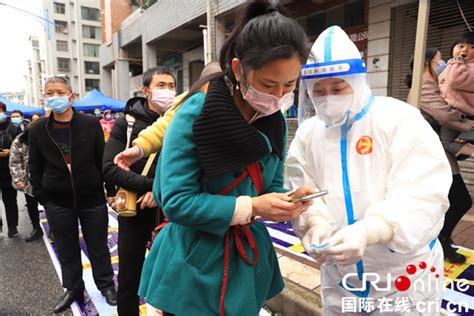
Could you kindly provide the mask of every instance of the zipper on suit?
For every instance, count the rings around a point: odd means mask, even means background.
[[[73,205],[75,209],[77,207],[76,198],[76,194],[75,189],[72,172],[72,137],[71,135],[72,133],[70,121],[68,123],[69,130],[70,152],[71,165],[71,169],[70,170],[68,166],[63,152],[50,133],[48,127],[47,123],[46,126],[46,130],[48,135],[54,144],[55,144],[63,158],[64,163],[65,161],[66,168],[69,172],[69,174],[72,186],[73,192]]]

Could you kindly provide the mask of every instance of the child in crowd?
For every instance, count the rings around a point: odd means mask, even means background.
[[[465,32],[462,36],[455,41],[451,51],[452,59],[448,61],[448,65],[439,77],[439,83],[441,94],[447,104],[453,108],[457,109],[465,114],[465,118],[474,119],[474,32]],[[457,156],[461,155],[474,156],[474,147],[470,144],[461,144],[455,140],[458,138],[469,141],[474,141],[474,132],[466,132],[461,134],[457,131],[442,126],[441,133],[441,140],[445,150]]]

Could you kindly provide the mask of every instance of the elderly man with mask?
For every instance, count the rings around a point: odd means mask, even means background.
[[[378,314],[384,312],[383,300],[391,302],[393,315],[416,315],[425,313],[424,307],[431,305],[429,315],[439,314],[442,294],[443,262],[442,248],[436,239],[442,226],[449,201],[447,197],[451,181],[450,168],[438,138],[416,108],[393,98],[373,97],[367,83],[366,68],[357,48],[341,28],[334,26],[325,30],[318,38],[312,48],[312,53],[302,71],[300,94],[309,96],[317,115],[304,121],[297,132],[288,154],[286,172],[288,184],[295,188],[305,185],[328,190],[330,194],[315,202],[312,207],[293,222],[294,231],[301,239],[306,251],[322,264],[322,291],[324,315],[345,314],[349,312]],[[347,310],[344,302],[345,298],[357,300],[356,310]],[[394,305],[404,303],[403,310],[396,311]],[[425,287],[420,291],[420,282]]]

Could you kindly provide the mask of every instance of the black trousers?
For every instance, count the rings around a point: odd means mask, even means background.
[[[461,219],[472,206],[472,200],[470,195],[461,175],[457,174],[458,175],[453,175],[453,181],[449,193],[449,198],[450,206],[445,216],[445,220],[444,225],[439,235],[445,237],[450,237],[455,227]]]
[[[35,198],[25,193],[25,197],[27,206],[28,214],[32,224],[34,230],[35,229],[39,229],[40,227],[40,221],[38,207],[38,203]]]
[[[118,293],[118,308],[117,310],[119,315],[139,315],[139,298],[137,294],[139,286],[141,274],[145,257],[146,247],[147,242],[151,240],[151,233],[155,227],[156,221],[156,210],[147,208],[142,210],[138,208],[136,217],[123,217],[119,216],[118,250],[119,258]]]
[[[84,283],[82,279],[82,272],[81,251],[79,243],[78,220],[80,222],[84,239],[87,246],[89,257],[92,267],[93,277],[97,287],[101,292],[114,286],[113,277],[114,273],[112,267],[110,254],[107,243],[108,223],[108,216],[106,204],[101,204],[97,206],[85,209],[71,209],[58,206],[50,202],[46,202],[44,206],[50,229],[54,236],[61,266],[63,287],[70,290],[80,290],[84,289]]]
[[[2,197],[3,203],[5,207],[6,218],[8,227],[8,231],[11,233],[17,231],[18,221],[18,216],[19,210],[18,212],[17,197],[17,191],[11,186],[1,186]]]

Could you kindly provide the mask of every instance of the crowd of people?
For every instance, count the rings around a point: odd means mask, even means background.
[[[341,280],[352,272],[351,286],[359,289],[364,273],[378,273],[382,282],[387,282],[387,273],[401,275],[408,264],[422,261],[442,272],[444,259],[461,264],[467,259],[452,247],[451,233],[473,203],[460,173],[457,161],[474,155],[470,131],[474,130],[474,33],[468,32],[454,42],[451,59],[445,64],[438,49],[426,49],[420,110],[397,99],[373,96],[367,82],[367,70],[357,48],[342,29],[334,25],[322,32],[311,48],[304,30],[279,6],[269,1],[249,1],[243,6],[233,30],[221,48],[219,61],[206,65],[199,80],[186,92],[176,97],[176,78],[167,67],[153,67],[143,74],[142,96],[129,99],[121,116],[97,108],[92,116],[77,112],[72,105],[76,96],[66,77],[49,77],[43,88],[47,107],[52,111],[43,117],[35,115],[29,123],[20,111],[13,111],[8,118],[5,105],[0,102],[0,181],[10,239],[18,237],[17,190],[24,192],[33,229],[26,241],[32,241],[44,235],[39,223],[38,203],[43,205],[59,256],[65,293],[54,308],[54,313],[64,312],[73,302],[85,298],[78,229],[80,223],[92,267],[94,282],[109,305],[117,305],[119,315],[139,315],[139,297],[146,299],[148,315],[257,315],[265,301],[280,293],[284,286],[275,251],[265,225],[254,220],[258,217],[276,222],[290,221],[306,252],[321,264],[324,315],[342,315],[342,297],[359,294],[341,285]],[[441,302],[443,278],[431,278],[428,270],[413,277],[430,285],[422,296],[413,289],[403,293],[393,288],[390,292],[367,291],[363,297],[378,300],[381,296],[409,297],[412,309],[420,302]],[[116,290],[107,242],[108,204],[119,214],[118,248],[119,256],[118,290]],[[283,111],[292,106],[299,81],[301,124],[286,154],[288,135]],[[318,199],[302,199],[322,189],[329,193]],[[310,108],[316,115],[309,118]]]

